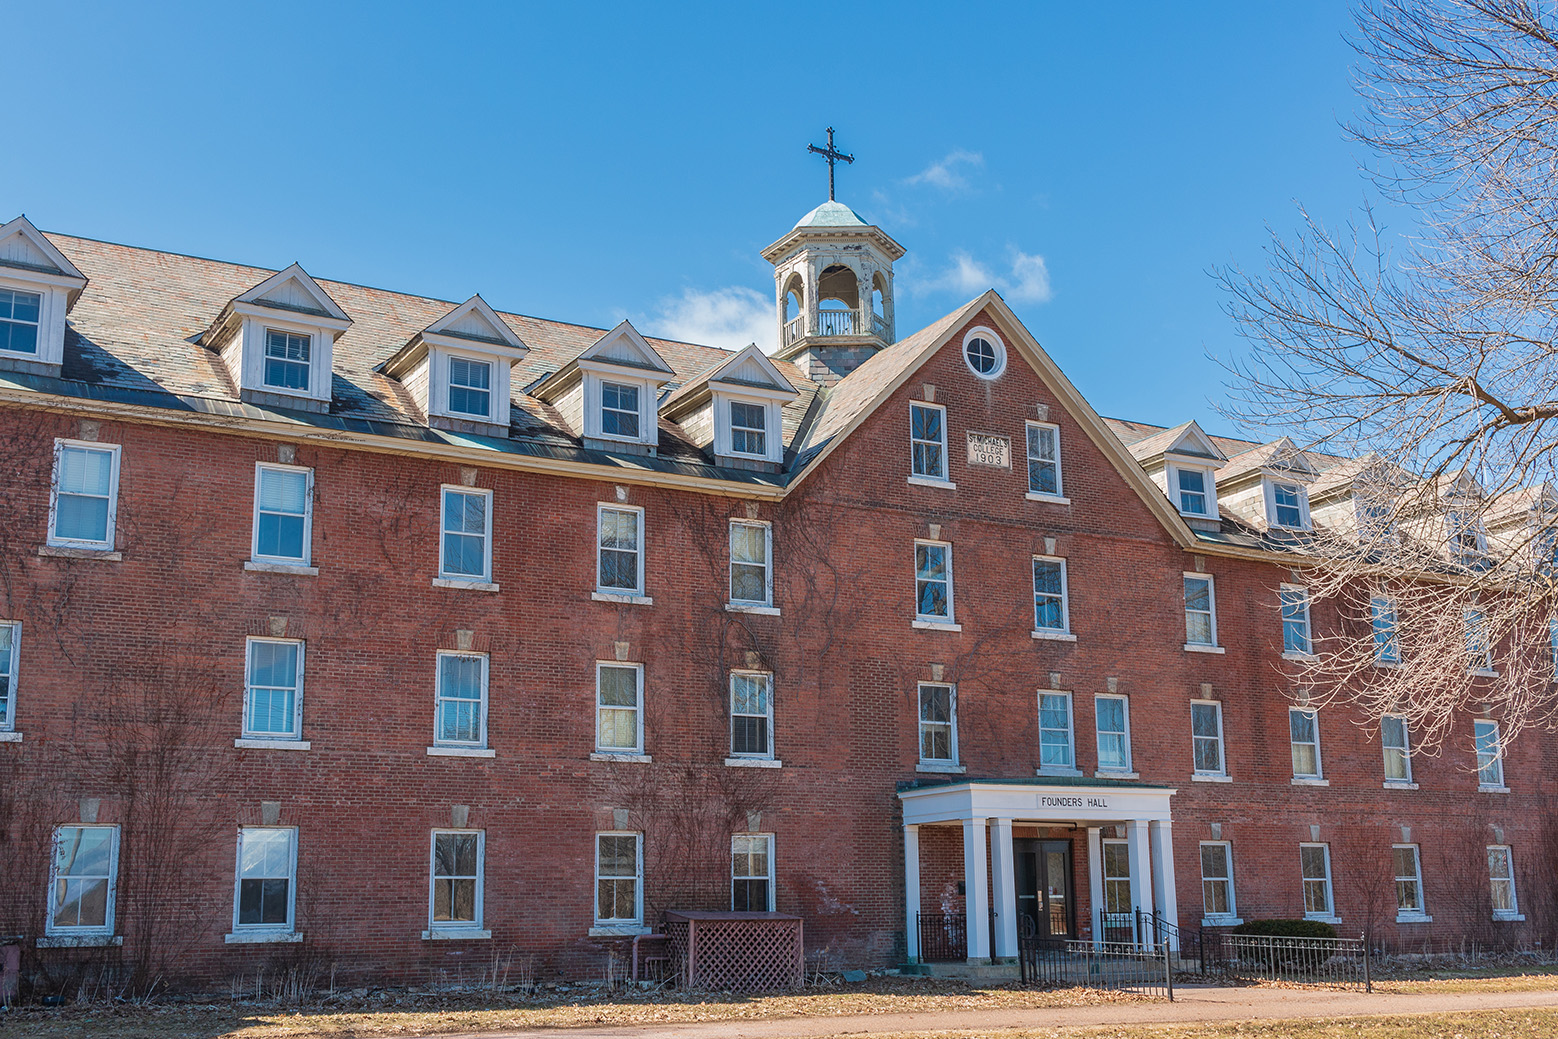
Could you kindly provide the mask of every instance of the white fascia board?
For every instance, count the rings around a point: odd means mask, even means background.
[[[35,227],[25,215],[20,215],[0,226],[0,243],[14,236],[23,236],[54,265],[59,273],[73,282],[79,281],[77,288],[83,287],[88,280],[76,266]]]
[[[36,285],[78,291],[86,285],[87,281],[84,277],[41,271],[30,268],[0,263],[0,279],[9,282],[23,282]]]
[[[581,358],[575,362],[578,369],[599,375],[616,376],[626,381],[648,382],[660,386],[676,377],[674,372],[651,369],[643,367],[593,359]]]
[[[345,322],[347,327],[352,323],[350,318],[318,283],[318,282],[296,262],[274,274],[234,298],[233,304],[256,302],[274,287],[294,279],[299,281],[325,312],[325,316]]]
[[[1053,784],[955,783],[899,792],[905,825],[937,823],[979,818],[993,818],[1048,822],[1121,822],[1147,820],[1170,821],[1170,798],[1177,793],[1177,788],[1140,788]]]
[[[235,300],[231,305],[235,313],[274,323],[328,330],[333,333],[332,338],[337,338],[354,323],[349,319],[341,319],[267,304]]]
[[[427,344],[449,350],[468,353],[482,353],[516,362],[527,356],[530,349],[522,344],[516,347],[487,340],[451,334],[425,331],[420,333],[418,338]]]
[[[723,382],[712,381],[708,384],[711,390],[727,398],[746,398],[781,401],[793,400],[800,394],[792,388],[788,390],[755,386],[745,383]]]

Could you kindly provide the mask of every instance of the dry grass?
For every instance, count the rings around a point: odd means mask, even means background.
[[[1002,1030],[872,1033],[871,1039],[1551,1039],[1558,1034],[1558,1010],[1504,1010],[1428,1015],[1177,1025],[1135,1025],[1061,1030],[1053,1028]],[[847,1039],[839,1035],[828,1039]]]
[[[1517,972],[1496,968],[1481,970],[1425,971],[1426,976],[1374,981],[1374,989],[1379,992],[1404,993],[1509,992],[1547,990],[1558,988],[1558,967],[1546,967]]]

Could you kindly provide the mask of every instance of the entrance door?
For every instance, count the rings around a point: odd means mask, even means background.
[[[1069,840],[1014,840],[1016,891],[1019,935],[1025,937],[1054,938],[1070,938],[1075,936],[1071,865],[1073,843]]]

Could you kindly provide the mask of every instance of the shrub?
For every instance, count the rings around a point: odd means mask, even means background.
[[[1301,938],[1337,938],[1337,932],[1334,926],[1327,922],[1302,919],[1271,919],[1248,921],[1233,928],[1231,933],[1235,934]]]

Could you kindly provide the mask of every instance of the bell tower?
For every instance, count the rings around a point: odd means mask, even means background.
[[[833,198],[835,161],[852,162],[854,157],[835,151],[830,127],[828,148],[808,147],[828,159],[830,199],[806,215],[789,232],[761,253],[774,266],[780,347],[775,357],[794,361],[812,381],[830,386],[894,341],[893,263],[905,254],[904,248],[888,235]]]

